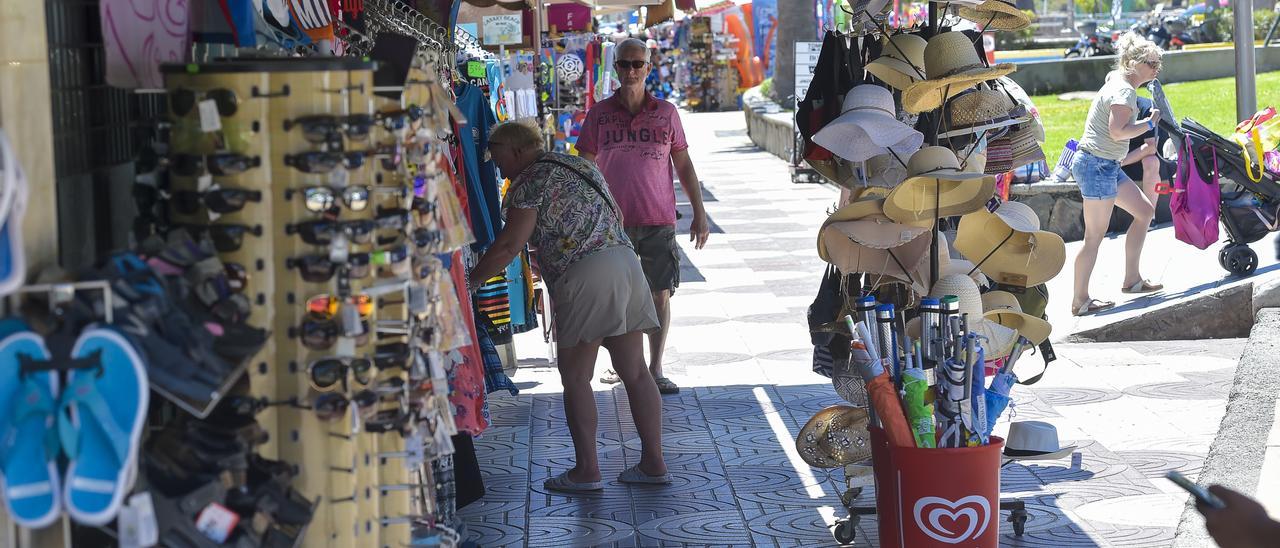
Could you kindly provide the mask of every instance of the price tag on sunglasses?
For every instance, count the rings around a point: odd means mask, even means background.
[[[350,244],[345,234],[339,233],[332,240],[329,250],[329,261],[336,263],[345,263],[349,260]]]
[[[357,337],[364,334],[364,327],[362,324],[358,306],[348,303],[344,303],[339,307],[342,324],[342,329],[345,336],[350,337]]]
[[[213,176],[207,172],[197,176],[197,192],[203,193],[209,190],[213,187]]]
[[[356,355],[356,339],[349,337],[339,337],[335,343],[334,354],[340,356],[352,356]]]
[[[416,316],[421,316],[427,314],[428,308],[427,289],[420,283],[411,283],[408,288],[408,308],[411,315]]]
[[[207,99],[198,102],[198,108],[201,130],[206,133],[216,132],[222,129],[219,110],[216,101],[212,99]]]

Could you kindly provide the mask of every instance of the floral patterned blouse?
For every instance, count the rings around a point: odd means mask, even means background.
[[[545,153],[541,158],[518,175],[506,195],[503,208],[533,209],[537,211],[537,220],[530,241],[543,278],[552,286],[576,262],[598,251],[615,246],[633,247],[623,229],[616,205],[604,177],[594,164],[578,157],[557,153]],[[584,180],[584,176],[592,178],[600,193]]]

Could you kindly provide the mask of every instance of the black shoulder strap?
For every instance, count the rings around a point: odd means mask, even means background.
[[[1039,350],[1046,366],[1040,373],[1024,381],[1019,381],[1018,384],[1023,385],[1032,385],[1042,379],[1050,363],[1056,360],[1056,355],[1049,340],[1045,339],[1039,346]]]
[[[550,163],[567,169],[574,173],[586,182],[610,207],[617,217],[620,223],[622,221],[622,217],[621,213],[611,198],[596,182],[594,178],[589,176],[578,169],[568,164],[552,158],[546,158],[544,157],[535,163]]]

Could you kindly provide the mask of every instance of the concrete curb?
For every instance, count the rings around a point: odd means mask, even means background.
[[[1224,417],[1198,479],[1199,485],[1221,484],[1250,495],[1255,493],[1264,459],[1268,435],[1273,423],[1277,397],[1280,392],[1280,377],[1274,373],[1280,366],[1280,309],[1268,308],[1260,311],[1237,369]],[[1182,514],[1173,546],[1179,548],[1196,548],[1215,545],[1204,529],[1203,519],[1193,505],[1189,504]]]
[[[1074,334],[1067,338],[1071,342],[1109,342],[1175,340],[1196,340],[1246,337],[1254,325],[1253,310],[1253,282],[1228,287],[1210,294],[1149,311],[1137,316]],[[1226,313],[1239,310],[1238,314]]]

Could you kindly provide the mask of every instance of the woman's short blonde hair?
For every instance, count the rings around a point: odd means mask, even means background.
[[[489,142],[509,145],[513,150],[522,152],[533,150],[542,151],[544,147],[544,141],[540,130],[528,124],[516,121],[510,121],[501,123],[494,127],[489,136]]]
[[[1159,58],[1163,54],[1163,50],[1153,42],[1132,32],[1122,34],[1118,41],[1117,46],[1116,69],[1126,75],[1133,75],[1138,65],[1153,57]]]

